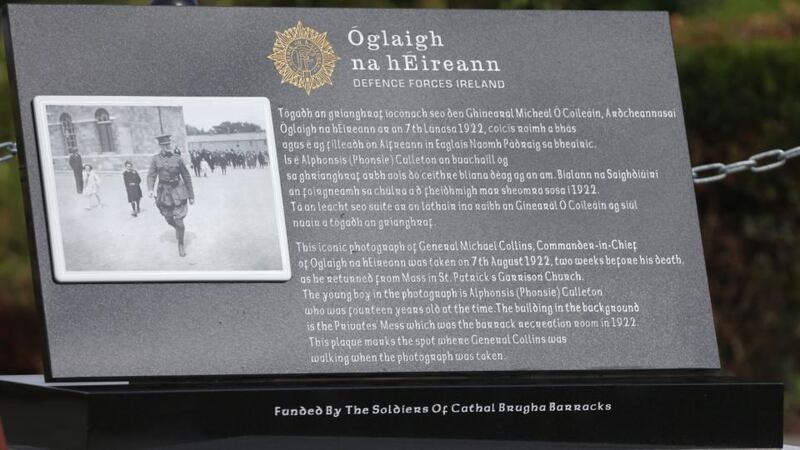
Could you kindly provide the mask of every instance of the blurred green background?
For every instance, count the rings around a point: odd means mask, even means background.
[[[670,10],[689,139],[692,164],[739,161],[758,151],[774,148],[786,149],[800,145],[800,0],[422,0],[277,0],[271,3],[248,0],[203,1],[202,5],[461,8]],[[759,175],[739,173],[720,183],[697,187],[697,199],[722,362],[726,375],[781,380],[786,383],[786,432],[800,435],[800,232],[800,157],[778,170]],[[0,373],[32,373],[41,371],[42,367],[19,178],[16,163],[0,165]],[[0,68],[0,141],[15,139],[6,67]],[[150,1],[130,1],[117,3],[146,4]]]

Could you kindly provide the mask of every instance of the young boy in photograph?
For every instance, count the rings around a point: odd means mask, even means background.
[[[140,201],[142,197],[141,185],[141,178],[136,170],[134,169],[131,161],[125,161],[125,169],[123,172],[123,179],[126,189],[128,202],[131,204],[132,210],[131,216],[137,217],[140,212]]]

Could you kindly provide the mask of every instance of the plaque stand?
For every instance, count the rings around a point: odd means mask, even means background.
[[[778,383],[750,383],[711,376],[611,377],[544,379],[494,376],[491,381],[454,377],[436,379],[355,381],[351,379],[312,382],[253,380],[183,383],[83,383],[45,384],[40,376],[0,377],[0,409],[11,444],[70,450],[161,448],[165,449],[336,448],[467,448],[496,449],[601,447],[656,448],[780,448],[782,444],[782,385]],[[509,404],[518,410],[507,412]]]

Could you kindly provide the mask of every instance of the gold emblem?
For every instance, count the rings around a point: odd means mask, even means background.
[[[289,83],[304,90],[308,94],[326,84],[332,85],[332,76],[336,61],[340,59],[335,53],[327,38],[327,33],[322,33],[299,22],[297,25],[282,32],[276,32],[276,38],[271,55],[267,58],[273,61],[276,68],[282,78],[281,83]]]

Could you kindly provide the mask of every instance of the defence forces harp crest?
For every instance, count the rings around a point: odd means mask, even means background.
[[[267,58],[273,61],[276,68],[282,78],[281,83],[289,83],[304,90],[308,94],[326,84],[332,85],[332,76],[336,61],[340,59],[335,53],[327,38],[327,33],[322,33],[299,22],[297,25],[282,32],[276,32],[276,38],[271,55]]]

